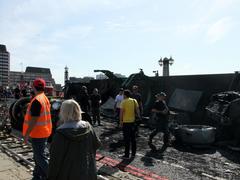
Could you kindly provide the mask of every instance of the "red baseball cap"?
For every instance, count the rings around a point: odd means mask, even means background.
[[[45,84],[45,80],[41,78],[38,78],[33,81],[33,86],[36,87],[45,88],[46,82]]]

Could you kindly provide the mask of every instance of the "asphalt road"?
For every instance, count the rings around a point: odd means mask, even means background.
[[[163,143],[161,134],[159,134],[154,138],[153,143],[159,149],[156,151],[152,151],[147,143],[150,130],[146,127],[140,127],[137,139],[137,153],[135,158],[126,161],[121,159],[120,156],[123,155],[124,148],[123,143],[123,138],[121,128],[117,128],[117,123],[113,120],[109,118],[103,118],[102,121],[103,126],[93,126],[99,136],[103,144],[98,153],[99,158],[104,157],[109,162],[103,162],[105,163],[119,168],[140,177],[141,173],[146,175],[142,179],[146,179],[149,177],[155,177],[155,179],[184,180],[192,179],[196,180],[200,179],[231,180],[240,180],[240,152],[233,151],[223,146],[214,145],[206,148],[194,148],[190,146],[175,143],[163,151],[161,148]]]
[[[103,126],[93,126],[96,132],[99,136],[103,145],[98,152],[103,156],[108,157],[113,160],[117,160],[121,162],[123,166],[128,165],[134,167],[137,172],[141,172],[145,171],[145,174],[150,174],[161,177],[165,179],[178,180],[192,179],[196,180],[201,179],[231,180],[231,179],[235,180],[240,179],[240,157],[239,152],[235,152],[230,150],[225,147],[221,147],[215,145],[207,147],[195,148],[187,145],[177,144],[173,141],[173,145],[165,149],[161,149],[163,143],[161,133],[156,136],[153,141],[153,144],[158,148],[157,151],[152,151],[147,143],[150,130],[146,127],[140,127],[137,139],[137,154],[134,159],[126,160],[121,160],[121,155],[123,155],[124,148],[123,143],[123,138],[121,128],[117,128],[116,122],[109,118],[103,118],[102,121]]]

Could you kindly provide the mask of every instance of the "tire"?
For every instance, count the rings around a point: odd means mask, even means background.
[[[10,106],[9,109],[9,115],[10,121],[12,128],[14,126],[15,120],[13,116],[13,112],[11,111],[13,111],[13,107],[16,102],[15,100]]]
[[[13,119],[12,124],[11,122],[12,128],[13,128],[17,130],[22,131],[23,124],[24,118],[27,108],[28,103],[30,102],[30,98],[28,97],[24,97],[22,98],[21,98],[15,102],[12,109],[12,113]]]
[[[215,139],[215,134],[216,128],[210,126],[200,125],[184,125],[180,126],[180,134],[181,140],[183,143],[195,145],[209,145],[213,143],[214,143]]]

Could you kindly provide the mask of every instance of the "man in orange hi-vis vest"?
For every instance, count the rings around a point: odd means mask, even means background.
[[[45,80],[38,78],[40,79],[35,79],[33,83],[33,88],[35,95],[28,106],[24,120],[23,128],[23,132],[24,142],[27,143],[28,139],[31,138],[31,140],[33,151],[33,156],[35,163],[35,167],[33,173],[33,180],[43,180],[47,179],[48,163],[47,156],[46,158],[45,150],[47,146],[47,140],[50,135],[51,135],[52,129],[51,117],[50,108],[50,103],[48,99],[44,93],[45,84]]]

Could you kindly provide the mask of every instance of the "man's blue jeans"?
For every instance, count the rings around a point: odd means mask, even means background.
[[[33,179],[31,180],[43,180],[47,179],[48,165],[48,160],[46,155],[45,150],[47,146],[47,139],[49,138],[32,138],[32,140],[33,156],[35,163],[35,167],[33,173]]]

